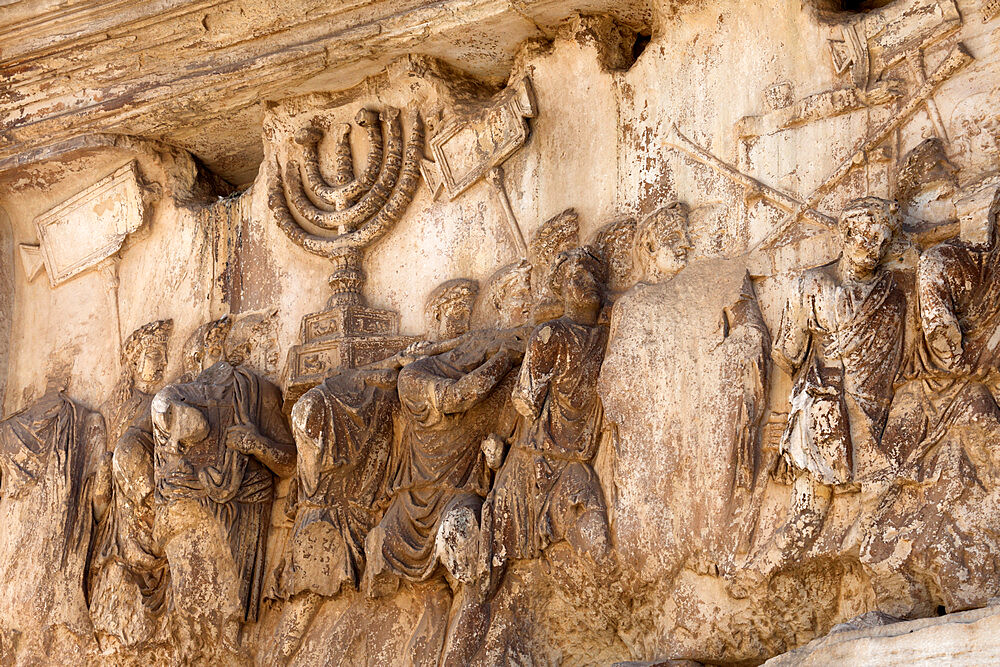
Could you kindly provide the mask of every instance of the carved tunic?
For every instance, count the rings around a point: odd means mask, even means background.
[[[395,392],[365,385],[351,371],[344,371],[309,391],[321,398],[326,411],[318,448],[308,441],[298,442],[297,459],[298,500],[292,535],[278,573],[279,594],[287,598],[303,591],[311,591],[324,596],[334,596],[344,583],[357,587],[364,564],[364,539],[378,520],[378,513],[385,501],[385,479],[393,433],[393,416],[398,404]]]
[[[484,497],[489,489],[489,473],[480,446],[482,439],[490,433],[505,400],[503,385],[492,390],[481,400],[462,412],[446,412],[443,405],[445,392],[486,360],[484,342],[474,338],[450,352],[416,361],[399,371],[398,391],[403,417],[400,458],[392,486],[392,501],[380,524],[384,536],[380,555],[389,570],[411,581],[427,580],[434,573],[436,565],[434,546],[439,522],[449,504],[470,496]]]
[[[878,458],[877,450],[887,416],[894,382],[901,364],[906,305],[905,296],[890,272],[880,271],[869,283],[844,285],[839,283],[836,262],[803,273],[791,298],[786,302],[773,349],[775,362],[795,376],[788,422],[780,445],[796,466],[811,473],[825,484],[850,483]]]
[[[947,373],[968,372],[983,376],[996,369],[996,356],[1000,341],[994,335],[1000,325],[1000,301],[997,297],[997,289],[1000,284],[1000,254],[997,249],[980,250],[956,240],[936,245],[921,257],[918,270],[918,286],[921,316],[925,330],[951,326],[961,333],[963,347],[961,358],[944,358],[930,350],[931,362]]]
[[[527,421],[498,474],[490,504],[493,512],[494,550],[501,558],[535,558],[544,547],[565,537],[565,529],[574,518],[589,510],[607,511],[600,484],[591,464],[598,447],[603,417],[602,404],[597,392],[597,384],[607,340],[607,326],[583,326],[566,317],[537,326],[531,336],[512,399],[515,408]]]
[[[274,479],[272,472],[254,458],[226,447],[226,431],[232,425],[252,425],[264,436],[280,442],[291,442],[291,437],[280,411],[280,394],[277,388],[248,369],[220,361],[189,383],[172,385],[161,391],[164,396],[197,407],[207,416],[211,429],[207,437],[199,442],[190,444],[182,454],[156,449],[156,498],[158,506],[157,529],[160,539],[167,539],[171,528],[160,516],[176,501],[193,500],[205,507],[223,526],[239,578],[239,595],[245,621],[256,620],[260,596]]]
[[[113,635],[126,645],[133,645],[149,639],[155,629],[151,620],[164,612],[168,579],[166,559],[154,543],[152,496],[153,484],[153,450],[152,425],[149,410],[151,396],[135,392],[134,396],[142,397],[136,409],[131,410],[134,420],[117,441],[111,465],[111,494],[107,513],[95,528],[88,578],[88,586],[91,614],[97,631]],[[140,614],[140,607],[145,609],[147,617]]]
[[[91,526],[90,495],[85,486],[85,460],[84,420],[88,411],[52,389],[34,404],[0,423],[0,466],[3,476],[3,497],[0,505],[3,527],[0,537],[0,574],[4,583],[0,588],[0,631],[23,633],[39,629],[47,636],[61,625],[81,639],[91,636],[92,630],[84,600],[84,566]],[[37,588],[41,581],[49,594]]]
[[[920,258],[917,274],[921,326],[925,337],[914,349],[914,379],[897,390],[884,439],[896,463],[890,484],[879,494],[862,543],[861,560],[878,575],[876,582],[889,581],[890,600],[893,582],[903,579],[928,587],[949,610],[983,605],[996,589],[1000,568],[1000,546],[995,527],[999,519],[995,490],[1000,484],[1000,458],[996,445],[1000,432],[1000,412],[991,389],[996,387],[997,333],[1000,328],[1000,254],[996,249],[980,250],[956,240],[936,245]],[[944,345],[940,333],[944,327],[959,335],[961,348]]]

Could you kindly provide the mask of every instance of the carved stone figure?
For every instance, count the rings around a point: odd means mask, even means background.
[[[275,474],[286,478],[294,473],[294,445],[282,412],[279,389],[242,364],[256,322],[245,319],[235,324],[225,339],[225,360],[216,361],[187,383],[171,384],[156,394],[151,405],[155,447],[156,516],[154,530],[157,541],[162,544],[170,567],[172,630],[180,659],[216,659],[236,651],[239,624],[257,619]],[[219,322],[194,334],[188,344],[202,351],[189,350],[185,357],[210,364],[219,352],[217,344],[205,345],[226,324]]]
[[[336,595],[342,588],[359,586],[365,565],[364,540],[377,522],[388,498],[386,492],[386,475],[393,435],[393,423],[398,404],[395,389],[396,371],[345,369],[303,395],[292,408],[291,421],[297,450],[296,498],[294,502],[294,526],[278,569],[278,595],[290,601],[283,612],[278,634],[278,655],[286,659],[293,654],[324,598]]]
[[[58,663],[71,656],[82,663],[93,640],[93,628],[86,608],[84,570],[92,524],[91,495],[87,481],[87,453],[105,449],[105,429],[102,417],[65,396],[59,388],[50,388],[38,401],[0,423],[0,468],[3,478],[3,495],[0,506],[5,528],[0,533],[0,568],[4,584],[0,589],[0,634],[4,653],[11,656],[17,651],[24,659]]]
[[[501,330],[513,329],[522,326],[531,318],[533,301],[532,286],[532,266],[525,259],[518,262],[506,265],[497,270],[487,281],[476,302],[471,320],[477,329],[494,328]]]
[[[639,274],[639,280],[649,283],[656,283],[670,278],[686,266],[688,254],[693,247],[688,231],[688,208],[683,202],[673,202],[657,209],[645,217],[638,225],[633,242],[633,253],[635,265]]]
[[[633,255],[634,240],[638,224],[634,218],[624,218],[608,223],[600,228],[592,241],[592,245],[607,268],[608,275],[606,288],[610,296],[618,295],[628,289],[635,281],[633,276],[635,259]]]
[[[921,142],[904,157],[902,165],[897,175],[896,196],[904,214],[923,223],[941,223],[956,220],[954,198],[958,184],[956,175],[957,169],[947,156],[945,143],[941,138],[933,137]]]
[[[123,343],[121,363],[122,371],[111,397],[100,407],[107,423],[109,443],[113,447],[125,432],[135,424],[136,419],[145,417],[153,395],[163,381],[167,362],[167,342],[173,329],[173,321],[168,319],[151,322],[134,331]]]
[[[0,0],[0,666],[319,665],[708,665],[1000,663],[1000,244],[1000,0],[725,0],[215,1]]]
[[[727,572],[735,561],[743,561],[760,515],[765,487],[759,471],[766,465],[761,428],[768,406],[770,335],[764,323],[752,281],[744,268],[714,259],[689,262],[692,243],[688,231],[687,206],[672,202],[645,216],[638,224],[632,250],[639,283],[618,299],[612,312],[608,347],[598,385],[606,413],[611,462],[604,464],[605,489],[614,517],[613,528],[619,562],[636,580],[633,586],[672,591],[684,568],[701,576]],[[652,379],[639,387],[630,380],[639,374]],[[655,446],[657,457],[648,458],[648,447]],[[703,493],[706,488],[725,489],[718,493]],[[711,281],[712,291],[702,287]]]
[[[534,286],[534,306],[533,319],[537,322],[561,317],[560,300],[551,294],[549,276],[556,258],[560,252],[571,249],[580,245],[579,232],[579,216],[572,207],[543,222],[534,232],[528,246],[528,258],[533,268],[531,281]]]
[[[506,397],[500,386],[523,353],[515,337],[463,336],[452,350],[417,360],[400,370],[397,387],[401,406],[402,428],[398,465],[390,486],[392,499],[381,521],[368,536],[365,588],[370,595],[379,596],[394,590],[400,581],[429,582],[421,588],[426,596],[424,611],[405,652],[417,664],[460,664],[471,657],[465,644],[471,640],[466,618],[481,618],[481,612],[469,597],[476,594],[467,586],[461,587],[453,620],[448,622],[453,597],[440,575],[438,536],[446,516],[468,510],[477,517],[490,485],[490,472],[481,448],[482,439],[496,429],[496,421]],[[476,291],[472,281],[452,280],[438,287],[427,301],[434,339],[448,341],[466,333]]]
[[[122,375],[111,398],[103,408],[109,428],[111,450],[101,461],[95,484],[95,512],[97,519],[89,559],[87,581],[90,611],[99,642],[106,647],[113,640],[126,647],[140,645],[153,637],[165,607],[165,595],[168,582],[165,558],[153,539],[153,439],[150,406],[153,395],[162,384],[167,361],[167,342],[173,326],[171,319],[148,323],[131,334],[123,346]]]
[[[788,422],[779,446],[795,475],[792,504],[786,524],[757,553],[749,565],[751,574],[766,577],[796,560],[808,550],[825,520],[834,493],[856,490],[858,482],[886,467],[886,457],[881,442],[903,353],[906,298],[891,272],[881,266],[884,253],[902,225],[896,203],[868,196],[848,203],[840,217],[839,226],[843,249],[841,257],[833,263],[803,272],[785,304],[772,350],[774,363],[794,377]]]
[[[896,391],[883,442],[894,463],[892,476],[879,494],[863,542],[862,561],[875,572],[875,588],[881,608],[904,615],[930,612],[938,603],[950,611],[980,605],[997,594],[1000,563],[993,555],[1000,546],[994,535],[1000,516],[995,508],[1000,486],[1000,461],[994,446],[1000,436],[1000,409],[996,401],[1000,319],[997,290],[1000,285],[1000,262],[995,229],[1000,206],[1000,189],[989,188],[992,201],[981,214],[980,224],[986,227],[986,243],[976,244],[956,239],[935,246],[922,255],[916,272],[922,339],[914,351],[912,379]]]
[[[607,338],[607,326],[597,321],[601,312],[603,265],[591,250],[584,248],[560,253],[551,272],[551,291],[563,299],[564,317],[537,326],[531,335],[511,401],[527,422],[500,469],[489,501],[492,509],[492,565],[501,568],[511,559],[537,558],[547,545],[567,539],[578,555],[589,554],[598,564],[605,565],[612,549],[602,488],[591,464],[596,453],[602,427],[603,411],[596,387]]]

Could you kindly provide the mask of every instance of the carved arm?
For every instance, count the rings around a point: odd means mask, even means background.
[[[780,323],[771,350],[771,358],[775,364],[792,377],[805,360],[809,345],[809,333],[807,323],[806,309],[803,303],[803,293],[801,279],[796,286],[795,292],[786,302],[782,311]]]
[[[947,256],[947,248],[935,248],[922,255],[918,263],[917,284],[921,325],[928,345],[932,353],[945,368],[956,370],[964,349],[961,325],[956,312],[956,293],[965,283],[960,264]]]
[[[442,395],[440,405],[443,412],[448,413],[459,413],[468,410],[486,397],[506,375],[517,361],[517,351],[505,348],[499,352],[473,371],[467,374],[447,387]]]
[[[98,521],[102,521],[110,506],[112,491],[112,452],[105,452],[101,458],[93,475],[93,499],[92,503],[94,518]]]
[[[291,477],[295,473],[296,453],[294,443],[285,443],[274,440],[265,436],[252,426],[246,425],[233,425],[227,431],[226,445],[230,448],[256,458],[276,475],[283,478]]]

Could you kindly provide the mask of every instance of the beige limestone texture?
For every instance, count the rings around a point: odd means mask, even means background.
[[[928,665],[945,663],[953,665],[980,665],[995,662],[997,658],[997,648],[993,639],[997,620],[994,607],[952,614],[937,618],[900,622],[870,629],[848,630],[816,640],[799,649],[766,661],[767,665],[795,665],[830,664],[835,662],[872,665],[897,665],[901,664]]]
[[[22,618],[0,618],[0,659],[13,663],[171,664],[201,661],[268,664],[584,664],[663,660],[754,665],[789,650],[786,660],[987,661],[995,648],[984,604],[997,594],[997,464],[996,253],[988,246],[1000,158],[1000,21],[980,0],[604,2],[305,2],[78,3],[16,0],[0,14],[0,337],[3,566],[17,573],[22,542],[51,570],[64,535],[27,540],[33,503],[53,485],[46,526],[77,518],[96,537],[108,532],[149,607],[123,601],[115,613],[150,619],[151,636],[138,643],[86,631],[94,610],[82,561],[68,564],[67,629],[34,628]],[[358,176],[370,146],[358,112],[399,110],[405,146],[433,159],[434,137],[453,122],[477,129],[484,154],[500,132],[489,118],[529,81],[535,109],[522,120],[527,131],[500,166],[453,197],[421,177],[409,202],[366,210],[361,222],[385,222],[378,238],[355,240],[356,224],[326,231],[283,209],[295,193],[284,169],[302,155],[302,130],[323,128],[318,165],[329,188],[339,187],[337,133],[343,131]],[[134,160],[143,196],[144,223],[107,257],[58,285],[31,275],[20,248],[40,244],[36,220]],[[404,478],[433,438],[465,456],[485,482],[448,480],[423,536],[443,555],[427,576],[375,597],[363,577],[388,507],[415,507]],[[362,431],[376,388],[408,402],[394,409],[384,480],[364,502],[301,486],[323,478],[368,442]],[[599,361],[600,376],[579,379],[600,415],[553,411],[568,424],[584,423],[595,452],[548,452],[531,391]],[[320,423],[296,423],[294,358],[312,345],[336,347],[341,359],[388,360],[337,375]],[[298,578],[308,580],[352,562],[359,568],[336,593],[279,595],[278,569],[302,525],[329,525]],[[804,446],[825,455],[838,446],[847,476],[832,483],[788,445],[803,401],[832,396]],[[24,446],[82,451],[78,505],[66,505],[58,466],[31,468]],[[132,331],[169,318],[166,359],[139,362],[125,349]],[[914,180],[897,214],[870,200],[860,241],[835,229],[843,208],[861,196],[894,199]],[[169,494],[187,487],[198,499],[178,502],[189,540],[158,545]],[[88,413],[111,407],[135,420],[129,439],[103,442]],[[237,562],[263,569],[253,613],[236,619]],[[825,635],[837,624],[874,610],[915,620],[877,630]],[[781,234],[782,220],[855,153],[851,168]],[[786,332],[810,342],[804,359],[772,364],[773,350]],[[356,244],[348,260],[310,254],[288,229],[311,235],[317,245]],[[278,421],[321,468],[325,475],[289,464]],[[493,517],[500,485],[538,521]],[[48,417],[73,412],[96,430],[51,434]],[[217,634],[186,622],[200,606],[228,613]],[[903,355],[898,368],[873,354],[840,352],[858,341]],[[942,64],[957,63],[931,95],[906,105]],[[343,265],[365,277],[347,297],[336,290],[359,274],[327,281]],[[505,529],[538,547],[510,557]],[[602,330],[609,341],[580,357],[583,339]],[[262,522],[249,527],[236,518],[265,501]],[[316,320],[344,329],[304,335],[302,323]],[[863,143],[894,118],[901,123],[873,146]],[[32,598],[30,585],[4,585],[11,599]],[[334,213],[313,191],[300,193],[322,215]],[[867,297],[898,293],[899,312]],[[100,230],[83,216],[77,233],[88,241]],[[600,309],[587,304],[590,282],[603,290]],[[28,466],[27,496],[9,490]],[[866,252],[875,259],[865,272],[848,262]],[[885,465],[871,476],[855,471],[878,457]],[[878,415],[858,401],[874,397],[890,414]],[[547,330],[543,321],[565,314],[573,323]],[[853,50],[841,73],[830,55]],[[896,231],[892,243],[872,242],[883,228]],[[906,168],[914,148],[933,157]],[[861,424],[876,423],[869,450]],[[362,504],[368,518],[343,519]],[[549,354],[553,368],[530,371]],[[623,238],[606,244],[610,224]]]

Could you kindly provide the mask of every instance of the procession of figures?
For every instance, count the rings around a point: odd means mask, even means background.
[[[693,573],[732,602],[817,598],[801,580],[845,581],[861,572],[872,592],[867,609],[892,620],[984,607],[1000,592],[1000,178],[960,179],[943,136],[930,136],[899,159],[890,196],[855,196],[829,215],[816,208],[827,194],[918,110],[930,112],[934,89],[972,59],[958,43],[899,113],[869,135],[841,170],[800,202],[727,165],[673,127],[670,139],[687,168],[712,171],[755,191],[789,216],[738,257],[695,258],[688,204],[664,198],[647,215],[610,221],[585,240],[572,208],[521,232],[506,194],[499,147],[464,182],[448,169],[447,126],[429,139],[437,160],[427,161],[424,121],[418,111],[364,106],[349,124],[308,121],[265,168],[269,219],[299,248],[332,262],[327,308],[307,316],[278,386],[261,360],[276,354],[276,311],[231,312],[192,331],[183,347],[183,376],[166,377],[173,320],[150,321],[125,338],[116,388],[96,411],[53,385],[30,406],[0,422],[0,465],[8,524],[0,549],[0,572],[9,583],[44,575],[46,596],[34,586],[0,586],[0,602],[12,627],[40,626],[56,643],[62,634],[94,637],[103,656],[171,655],[178,664],[289,664],[301,650],[323,609],[341,599],[334,657],[358,639],[352,621],[402,592],[418,602],[403,653],[385,659],[416,665],[531,663],[507,617],[518,608],[526,563],[541,563],[557,589],[615,629],[655,626],[644,600],[663,594],[658,585]],[[453,275],[426,296],[422,334],[399,334],[397,313],[369,306],[363,292],[365,250],[391,231],[421,184],[455,197],[480,179],[489,183],[520,256],[482,281]],[[464,127],[524,138],[539,109],[526,78],[491,100],[493,112],[467,115]],[[772,246],[799,223],[816,225],[836,241],[832,262],[776,269]],[[355,176],[351,127],[363,128],[370,148],[363,169]],[[793,630],[754,629],[761,637],[787,633],[759,654],[794,646]],[[870,102],[885,87],[867,74],[851,91]],[[3,628],[0,657],[17,655],[18,633]],[[760,284],[780,272],[767,289],[777,317],[766,318]],[[333,176],[317,151],[333,144]],[[266,613],[269,632],[255,635]],[[747,120],[739,138],[755,136]]]

